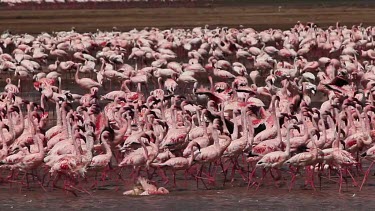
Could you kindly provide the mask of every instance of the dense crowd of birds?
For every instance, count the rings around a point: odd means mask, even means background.
[[[102,172],[102,178],[94,180],[94,186],[112,179],[121,185],[125,175],[133,181],[141,175],[169,182],[166,172],[172,172],[175,186],[177,172],[185,172],[185,179],[194,178],[199,183],[213,183],[221,174],[224,182],[242,179],[252,187],[260,187],[269,173],[276,182],[291,176],[290,189],[301,174],[305,179],[305,184],[315,189],[314,178],[325,178],[338,183],[340,188],[344,182],[352,181],[353,185],[363,186],[371,169],[375,153],[374,139],[375,135],[375,108],[373,100],[375,78],[373,62],[375,58],[375,27],[354,26],[350,28],[339,24],[323,29],[312,23],[298,23],[290,30],[271,29],[260,31],[243,27],[236,28],[218,27],[211,30],[208,26],[189,29],[168,29],[146,28],[142,30],[79,33],[74,30],[34,35],[5,32],[0,36],[0,70],[3,75],[9,75],[0,98],[0,137],[1,143],[0,166],[4,183],[17,181],[28,186],[30,176],[44,187],[48,185],[55,187],[64,179],[64,189],[75,190],[89,178],[90,172]],[[169,192],[164,188],[157,188],[146,179],[139,177],[143,190],[133,190],[124,194],[161,194]],[[34,87],[40,94],[40,102],[33,102],[21,97],[23,82],[30,82],[32,78]],[[79,87],[86,93],[75,93],[71,90],[62,89],[62,78],[74,74],[74,85]],[[47,122],[52,112],[56,114],[56,123],[47,129]],[[367,159],[372,163],[365,173],[362,165]],[[318,105],[310,98],[318,92],[320,96]],[[356,179],[365,174],[361,185],[357,184]],[[40,175],[49,178],[48,183]]]

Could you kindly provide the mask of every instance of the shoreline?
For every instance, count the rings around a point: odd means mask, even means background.
[[[35,10],[0,10],[0,28],[4,30],[8,29],[14,33],[22,33],[37,34],[42,32],[65,31],[75,27],[78,32],[94,32],[98,30],[111,31],[114,26],[121,31],[127,31],[135,28],[142,29],[145,27],[156,27],[161,29],[202,27],[207,24],[211,27],[220,27],[224,26],[233,27],[238,27],[241,25],[245,27],[251,27],[257,30],[262,30],[270,28],[274,28],[287,29],[292,27],[297,21],[317,23],[319,27],[327,27],[334,24],[338,21],[346,25],[350,26],[354,24],[375,25],[375,3],[362,4],[363,8],[359,7],[359,3],[350,6],[340,3],[336,5],[327,4],[323,6],[319,2],[318,3],[302,5],[289,3],[279,7],[278,4],[263,5],[249,4],[237,4],[224,6],[196,7],[183,7],[137,8],[101,9],[57,9]]]

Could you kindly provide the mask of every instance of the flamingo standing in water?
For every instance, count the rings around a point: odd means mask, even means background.
[[[286,147],[285,151],[276,151],[265,154],[256,164],[256,167],[262,167],[262,168],[271,170],[272,169],[277,169],[281,167],[284,163],[286,161],[290,158],[290,131],[291,129],[295,129],[299,130],[298,126],[294,124],[288,126],[287,130]],[[263,179],[265,175],[264,174],[262,179]]]
[[[305,152],[299,153],[293,156],[284,163],[291,166],[296,166],[297,168],[301,167],[305,167],[307,173],[312,175],[308,175],[308,177],[311,177],[310,183],[311,187],[315,190],[314,179],[314,173],[312,169],[308,166],[312,166],[316,164],[318,160],[318,156],[321,150],[317,148],[315,144],[315,139],[313,139],[314,133],[312,130],[309,135],[310,135],[310,138],[313,143],[314,147],[310,152]],[[296,173],[294,173],[290,186],[290,190],[292,188],[295,181]]]
[[[77,67],[77,69],[75,75],[75,82],[81,87],[86,89],[90,89],[94,87],[102,87],[102,85],[101,84],[97,82],[92,79],[88,78],[79,78],[79,69],[81,64],[80,63]]]
[[[191,141],[187,147],[188,148],[190,148],[191,154],[189,158],[179,157],[170,158],[170,159],[162,163],[154,164],[157,167],[165,168],[170,169],[173,171],[173,180],[175,187],[176,185],[176,171],[179,170],[186,170],[190,168],[193,163],[194,157],[194,152],[193,148],[194,146],[198,148],[198,151],[200,151],[200,146],[197,142]]]

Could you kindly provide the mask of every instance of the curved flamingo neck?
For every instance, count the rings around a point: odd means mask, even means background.
[[[58,102],[56,102],[56,118],[57,122],[56,125],[58,126],[62,126],[62,120],[61,115],[62,117],[61,112],[60,106]]]
[[[16,126],[15,131],[15,139],[19,137],[23,132],[25,127],[25,121],[23,113],[21,107],[19,107],[19,115],[20,125],[16,125],[15,128]],[[11,122],[11,119],[10,120]]]
[[[241,115],[243,122],[242,121],[243,136],[245,137],[244,139],[247,144],[249,140],[249,126],[246,125],[248,125],[248,121],[245,115],[245,108],[242,108],[241,111]],[[249,125],[253,123],[249,122]]]
[[[104,146],[105,150],[106,156],[110,158],[111,156],[112,158],[112,151],[109,144],[108,145],[108,141],[104,138],[102,138],[102,142]]]
[[[337,109],[334,109],[336,117],[336,124],[337,130],[335,130],[335,136],[336,138],[334,144],[334,148],[339,149],[340,143],[340,133],[341,125],[341,121],[339,117],[339,115]]]
[[[192,164],[194,160],[195,156],[195,150],[194,152],[193,148],[195,145],[196,144],[191,144],[190,147],[190,152],[191,154],[188,161],[188,166],[190,167]]]
[[[139,139],[139,141],[141,145],[144,150],[144,157],[147,159],[145,160],[149,160],[149,155],[148,150],[146,146],[142,140],[143,139]]]
[[[45,154],[45,152],[43,146],[43,140],[41,139],[39,134],[38,133],[35,137],[37,138],[38,154],[42,156],[43,158]]]
[[[214,145],[217,147],[220,147],[219,141],[219,137],[217,129],[214,127],[212,129],[212,137],[214,141]]]
[[[86,158],[89,164],[91,162],[93,155],[92,150],[94,145],[94,141],[93,134],[89,135],[85,135],[86,141]]]
[[[287,130],[287,135],[286,139],[287,145],[286,143],[286,148],[285,152],[288,157],[290,156],[290,147],[291,149],[290,144],[290,132],[292,128],[290,127],[288,127]]]
[[[80,83],[79,72],[80,66],[77,66],[77,68],[75,74],[75,79],[76,83]]]
[[[275,101],[277,100],[274,100],[273,103],[273,115],[276,126],[277,132],[277,137],[280,143],[282,143],[282,138],[280,125],[279,118],[277,116],[276,110],[276,106]]]
[[[72,137],[73,144],[75,151],[75,153],[79,162],[81,162],[82,158],[82,152],[81,154],[82,150],[80,148],[81,143],[80,142],[80,138],[78,136],[74,135],[74,137]],[[78,133],[77,131],[76,133]]]
[[[239,134],[237,133],[239,133],[238,128],[238,123],[237,119],[236,112],[233,112],[233,119],[234,127],[233,132],[231,136],[233,140],[239,139],[238,138]],[[242,118],[242,115],[241,116]]]
[[[362,126],[363,132],[368,133],[369,133],[370,129],[371,131],[369,120],[367,113],[368,112],[366,108],[365,108],[363,112],[363,121],[362,119],[363,123],[363,128]]]
[[[2,141],[2,151],[6,153],[8,152],[8,147],[6,139],[3,132],[3,127],[0,127],[0,134]]]
[[[326,127],[324,121],[324,119],[321,120],[322,125],[321,123],[323,135],[323,143],[325,143],[327,139],[327,134]]]
[[[6,115],[9,121],[9,127],[11,136],[10,140],[12,143],[15,138],[16,134],[15,135],[15,130],[12,118],[11,119],[11,115],[10,112],[7,112],[7,115]]]

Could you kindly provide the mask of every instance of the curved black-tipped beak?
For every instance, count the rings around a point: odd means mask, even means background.
[[[31,153],[31,145],[29,144],[25,144],[25,145],[27,148],[29,153]]]
[[[83,130],[81,131],[85,131],[85,127],[83,126],[78,125],[78,127],[77,125],[78,129]]]
[[[4,124],[4,128],[6,128],[9,133],[10,129],[8,125]]]
[[[294,130],[295,128],[300,134],[300,127],[296,125],[293,125]]]
[[[346,132],[342,129],[340,129],[340,131],[344,138],[345,136],[346,138]]]
[[[340,143],[343,145],[344,149],[345,150],[346,150],[345,147],[345,142],[342,140],[340,140]]]
[[[80,139],[81,137],[82,141],[83,139],[86,144],[86,137],[84,135],[80,134]]]
[[[84,121],[83,117],[79,115],[77,115],[76,118],[83,123]]]
[[[201,150],[201,147],[197,142],[196,145],[199,151]]]
[[[320,134],[318,130],[317,129],[315,133],[317,136],[317,140],[319,140],[321,135]]]
[[[18,113],[19,115],[20,111],[20,110],[18,106],[12,106],[11,109],[11,111],[14,111]]]
[[[296,122],[298,122],[298,118],[296,116],[292,115],[291,114],[290,118],[296,120]]]

